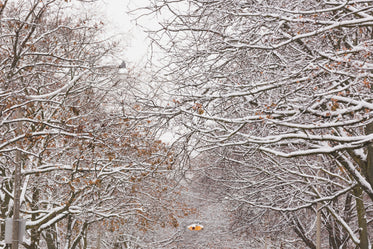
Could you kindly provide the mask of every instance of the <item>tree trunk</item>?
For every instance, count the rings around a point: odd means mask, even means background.
[[[31,230],[31,240],[30,249],[36,249],[39,247],[40,233],[38,230],[38,227],[33,227]],[[32,195],[31,210],[33,211],[37,211],[39,208],[38,204],[40,196],[40,191],[38,187],[36,186],[34,186],[32,190]],[[34,221],[38,219],[38,214],[34,213],[31,216],[31,221]]]
[[[14,187],[13,209],[13,217],[12,238],[12,243],[11,248],[13,249],[17,249],[19,248],[20,240],[19,242],[20,236],[19,232],[20,212],[20,206],[21,184],[21,178],[22,158],[21,151],[17,149],[16,152],[15,159],[14,180],[14,184],[13,189]],[[22,133],[22,123],[18,122],[17,125],[17,133]],[[17,118],[21,118],[22,116],[19,110],[16,112]]]
[[[359,248],[362,249],[369,249],[369,244],[368,240],[367,227],[366,216],[365,209],[363,201],[363,192],[360,186],[356,186],[354,189],[354,193],[356,200],[356,206],[358,219],[359,229],[360,241]]]
[[[83,243],[86,236],[86,231],[88,228],[88,223],[86,222],[82,225],[81,230],[79,234],[75,239],[70,248],[70,249],[74,249],[77,248],[78,244],[80,244],[82,241],[83,238]],[[87,246],[83,245],[84,248]]]
[[[71,215],[68,215],[67,225],[66,238],[66,248],[70,248],[71,243],[72,231],[72,220]]]
[[[57,238],[57,233],[55,227],[52,225],[46,232],[45,230],[45,234],[44,238],[47,244],[47,249],[58,249]]]
[[[307,234],[304,229],[302,225],[297,216],[294,216],[292,220],[292,221],[294,225],[294,229],[295,233],[299,236],[306,245],[308,247],[311,249],[316,249],[316,245],[314,243],[311,239],[307,237]]]
[[[367,147],[367,158],[366,173],[366,177],[368,181],[372,187],[373,189],[373,140]],[[368,135],[373,134],[373,121],[366,126],[366,135]]]

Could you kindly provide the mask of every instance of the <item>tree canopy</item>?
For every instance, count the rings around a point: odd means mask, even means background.
[[[372,65],[372,1],[201,1],[190,1],[154,1],[149,13],[169,13],[169,18],[163,22],[161,28],[153,33],[153,39],[166,53],[161,78],[167,84],[168,102],[165,106],[154,106],[161,115],[174,118],[175,122],[185,133],[189,144],[199,152],[205,152],[210,164],[206,171],[209,178],[221,182],[231,191],[227,197],[241,205],[258,209],[258,218],[261,210],[276,211],[288,218],[277,221],[292,220],[288,213],[295,213],[297,218],[292,223],[295,231],[307,246],[315,248],[315,237],[311,236],[299,216],[301,210],[312,210],[315,214],[322,209],[324,229],[330,232],[329,245],[334,248],[348,247],[350,243],[369,249],[369,233],[371,229],[370,206],[373,199],[372,156],[373,122]],[[342,211],[354,208],[358,218],[354,219]],[[336,230],[348,234],[336,243]],[[249,211],[241,209],[247,218],[246,223],[250,220]],[[226,174],[220,177],[216,175],[223,167]],[[215,165],[218,171],[211,171],[211,165]],[[351,194],[355,199],[355,204],[351,205]]]
[[[136,105],[128,94],[124,94],[136,78],[129,73],[121,75],[113,57],[120,47],[110,39],[105,38],[105,23],[88,13],[75,12],[69,1],[2,1],[0,5],[0,148],[0,216],[1,226],[0,247],[4,248],[4,220],[15,215],[14,203],[19,199],[21,217],[26,218],[26,239],[22,245],[26,248],[80,248],[95,244],[105,244],[107,248],[115,246],[116,240],[132,241],[162,222],[166,226],[178,226],[176,221],[177,211],[170,210],[169,206],[175,196],[174,182],[169,173],[173,167],[172,151],[154,136],[155,132],[149,129],[149,122],[130,119],[132,110],[124,106]],[[14,182],[17,168],[20,172],[20,185]]]

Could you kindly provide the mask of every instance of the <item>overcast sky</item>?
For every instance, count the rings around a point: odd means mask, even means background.
[[[146,34],[142,30],[133,20],[134,16],[130,16],[127,12],[131,9],[142,6],[146,4],[148,0],[103,0],[104,7],[102,10],[104,15],[107,20],[108,26],[108,33],[111,35],[116,35],[120,37],[120,40],[127,49],[123,53],[123,59],[126,59],[129,65],[133,65],[139,63],[143,60],[146,55],[147,51],[147,47]]]

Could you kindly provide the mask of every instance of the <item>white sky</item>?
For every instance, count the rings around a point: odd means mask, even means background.
[[[129,15],[127,12],[146,5],[150,0],[101,0],[105,3],[104,13],[109,23],[108,24],[111,30],[110,33],[114,34],[119,34],[122,38],[123,43],[126,48],[123,54],[123,59],[127,59],[127,63],[131,67],[145,62],[148,51],[147,51],[149,42],[147,41],[146,34],[138,24],[133,20],[134,16]],[[160,139],[167,144],[170,144],[176,140],[176,136],[174,132],[169,131],[160,136]],[[140,19],[142,25],[151,28],[157,28],[157,21],[144,17]]]
[[[134,17],[129,15],[127,12],[137,7],[143,6],[147,4],[149,0],[103,0],[104,4],[104,14],[108,20],[108,24],[111,30],[109,33],[120,36],[120,40],[126,48],[123,52],[123,59],[127,60],[127,64],[132,65],[141,63],[146,58],[148,44],[146,39],[146,35],[138,25],[132,20]]]
[[[128,14],[129,10],[133,10],[142,6],[146,6],[149,2],[149,0],[99,0],[94,2],[76,1],[67,2],[72,8],[68,9],[73,14],[78,15],[83,13],[95,16],[97,21],[103,21],[107,32],[106,33],[103,38],[111,37],[120,44],[119,46],[124,48],[122,53],[118,54],[116,59],[118,64],[124,59],[129,67],[140,66],[146,60],[147,54],[147,50],[149,42],[147,41],[146,34],[138,24],[137,26],[133,19],[136,16]],[[153,20],[148,22],[144,17],[141,24],[147,26],[153,25],[158,22]],[[13,0],[16,1],[24,1],[22,0]]]

